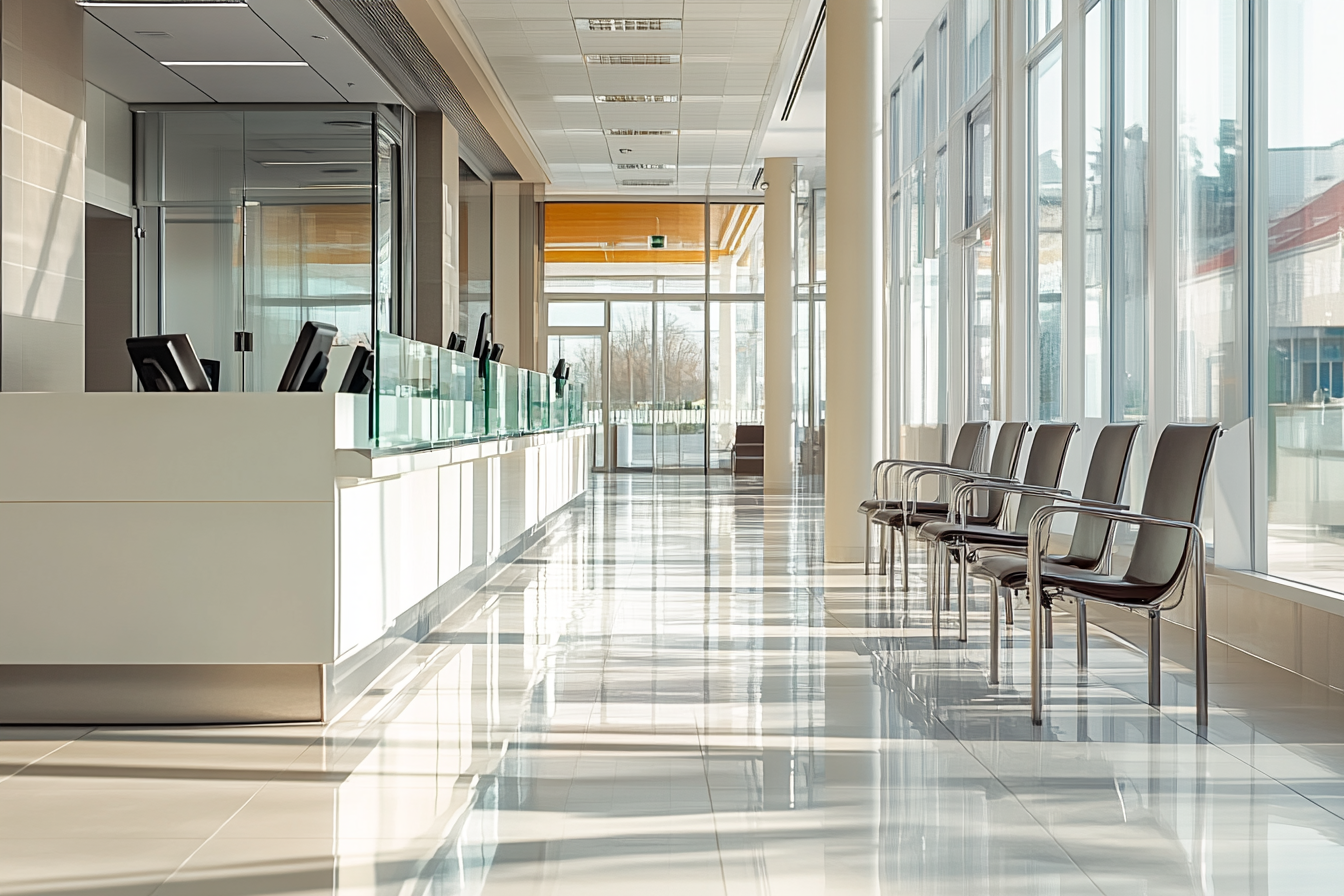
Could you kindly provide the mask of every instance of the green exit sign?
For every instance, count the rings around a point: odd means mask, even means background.
[[[649,249],[661,249],[666,247],[666,235],[649,235]]]

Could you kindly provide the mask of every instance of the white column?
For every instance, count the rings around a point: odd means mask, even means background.
[[[764,486],[765,492],[788,493],[792,488],[793,469],[792,388],[792,309],[793,303],[792,266],[794,183],[796,158],[767,158],[763,182],[769,186],[765,192],[764,232],[765,266],[764,303],[764,413],[765,435]]]
[[[825,461],[825,559],[830,562],[858,562],[863,559],[864,521],[856,506],[870,494],[872,465],[881,457],[884,398],[881,377],[882,200],[881,156],[882,130],[881,48],[882,44],[882,0],[832,0],[827,9],[827,45],[834,43],[838,51],[826,53],[826,158],[828,279],[827,298]]]

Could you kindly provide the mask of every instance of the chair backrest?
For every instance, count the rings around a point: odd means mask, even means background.
[[[992,477],[1010,479],[1016,469],[1025,435],[1030,429],[1030,424],[1023,422],[1004,422],[1000,429],[987,473]],[[1001,514],[1006,494],[1000,491],[990,491],[984,503],[983,513],[977,515],[980,520],[996,521]]]
[[[1154,451],[1142,511],[1144,515],[1190,523],[1198,519],[1208,472],[1210,468],[1217,439],[1223,430],[1219,424],[1171,424],[1165,428]],[[1128,568],[1123,577],[1127,582],[1172,586],[1184,567],[1189,541],[1187,531],[1150,524],[1140,524]],[[1203,550],[1202,544],[1195,549]]]
[[[1045,424],[1039,427],[1034,438],[1023,479],[1023,484],[1051,488],[1058,488],[1071,439],[1077,430],[1075,423],[1063,424]],[[1019,500],[1013,531],[1019,534],[1025,534],[1032,515],[1043,506],[1051,502],[1048,498],[1026,495]]]
[[[1134,444],[1141,423],[1111,424],[1103,428],[1095,443],[1082,495],[1085,499],[1112,504],[1118,501],[1123,490]],[[1113,524],[1097,516],[1080,515],[1077,520],[1068,553],[1062,561],[1085,569],[1095,567],[1100,561]]]
[[[753,425],[741,424],[736,426],[734,437],[735,444],[742,445],[764,445],[764,425]]]
[[[948,462],[950,466],[958,469],[969,470],[976,461],[988,431],[989,422],[969,422],[962,425],[959,432]]]

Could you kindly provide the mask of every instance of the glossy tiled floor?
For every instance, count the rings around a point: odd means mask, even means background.
[[[0,730],[0,892],[38,894],[745,894],[1285,894],[1340,893],[1344,876],[1344,698],[1255,661],[1216,662],[1211,742],[1194,736],[1189,675],[1168,664],[1164,712],[1145,706],[1143,656],[1097,632],[1086,687],[1079,690],[1067,618],[1060,619],[1046,727],[1033,730],[1020,696],[1026,669],[1023,631],[1010,639],[1002,687],[985,684],[985,638],[933,649],[919,592],[907,603],[851,568],[826,568],[818,561],[820,504],[816,496],[765,500],[725,478],[615,476],[599,478],[587,505],[439,630],[343,719],[331,725],[172,730]],[[981,600],[971,630],[985,629]]]

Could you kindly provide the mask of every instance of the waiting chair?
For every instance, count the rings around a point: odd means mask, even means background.
[[[945,519],[948,513],[948,501],[922,502],[915,501],[921,479],[932,476],[941,478],[945,495],[950,482],[965,475],[964,471],[941,468],[925,468],[916,467],[905,470],[902,486],[903,501],[900,507],[879,510],[871,516],[875,523],[888,527],[888,580],[890,584],[894,571],[895,537],[900,534],[902,550],[902,590],[908,590],[909,532],[916,530],[925,523]],[[1028,423],[1010,422],[1001,425],[987,477],[1009,482],[1017,464],[1023,439],[1030,428]],[[990,518],[997,518],[1003,498],[1002,493],[991,493],[987,500],[990,505],[986,512]]]
[[[967,641],[968,613],[967,560],[970,545],[1001,545],[1026,549],[1026,528],[1031,514],[1018,514],[1015,528],[1009,529],[1005,524],[1008,508],[1007,496],[1012,490],[990,489],[987,511],[977,515],[972,512],[972,496],[985,493],[982,487],[996,484],[990,479],[975,479],[968,476],[955,491],[959,500],[951,503],[947,519],[927,523],[919,528],[919,537],[930,545],[934,572],[930,581],[934,591],[933,634],[938,637],[940,624],[937,595],[950,591],[950,562],[955,554],[959,563],[959,593],[960,641]],[[1069,446],[1078,426],[1070,424],[1042,424],[1034,436],[1021,484],[1029,487],[1058,488]]]
[[[1012,593],[1026,589],[1028,533],[1034,512],[1056,501],[1070,502],[1076,506],[1121,510],[1129,509],[1117,503],[1123,490],[1140,423],[1110,425],[1103,428],[1094,445],[1081,499],[1057,488],[1026,485],[1005,487],[1005,491],[1019,495],[1013,530],[992,535],[970,531],[961,538],[962,552],[968,564],[965,570],[967,581],[977,577],[990,579],[990,684],[999,684],[1000,621],[999,614],[1001,596],[1008,621],[1012,625],[1011,605]],[[1094,516],[1084,515],[1077,520],[1067,554],[1050,557],[1049,562],[1083,570],[1097,570],[1108,559],[1114,524]],[[970,498],[972,485],[958,486],[953,495],[953,509],[964,506]],[[1086,634],[1079,641],[1080,664],[1086,666]],[[1051,640],[1047,629],[1046,642]]]
[[[971,470],[979,461],[989,428],[988,422],[964,423],[960,429],[948,462],[944,464],[938,462],[901,459],[883,459],[873,466],[873,493],[871,498],[859,504],[859,512],[867,516],[865,532],[864,574],[870,572],[871,536],[874,524],[873,515],[880,510],[901,507],[904,501],[890,497],[890,476],[894,471],[914,467]],[[879,559],[879,569],[886,561],[885,542],[882,543]]]
[[[764,475],[764,425],[736,425],[733,444],[730,449],[731,471],[733,475]]]
[[[1154,451],[1142,514],[1102,508],[1055,505],[1042,508],[1032,516],[1028,537],[1028,591],[1031,608],[1031,708],[1033,724],[1042,724],[1042,628],[1053,599],[1066,595],[1079,602],[1097,601],[1147,614],[1149,620],[1148,703],[1160,706],[1160,614],[1180,604],[1186,585],[1193,585],[1195,604],[1196,724],[1203,730],[1208,722],[1207,618],[1204,538],[1197,524],[1207,477],[1218,437],[1223,433],[1220,425],[1173,424],[1165,428]],[[1123,574],[1083,570],[1047,562],[1046,553],[1052,519],[1063,513],[1096,517],[1111,523],[1129,523],[1138,527],[1128,566]]]

